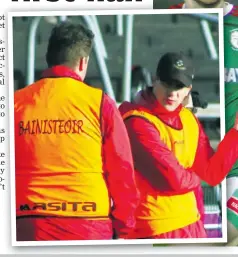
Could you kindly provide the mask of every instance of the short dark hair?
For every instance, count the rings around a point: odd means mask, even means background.
[[[53,28],[49,39],[47,51],[46,56],[46,61],[49,67],[56,65],[60,65],[65,64],[69,66],[74,66],[80,58],[87,57],[90,55],[92,47],[94,36],[93,32],[80,24],[75,24],[67,22],[63,22]]]

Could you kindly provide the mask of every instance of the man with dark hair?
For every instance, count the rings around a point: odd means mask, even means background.
[[[91,52],[94,37],[93,33],[82,25],[76,25],[67,23],[62,25],[57,26],[53,29],[50,37],[47,51],[46,56],[46,60],[49,67],[50,67],[64,63],[66,66],[73,67],[77,64],[79,58],[83,59],[84,58],[88,59]],[[85,71],[86,73],[86,68]]]
[[[16,190],[17,241],[81,240],[89,240],[112,239],[113,235],[117,238],[127,238],[134,226],[134,213],[138,200],[138,193],[134,179],[134,170],[129,140],[123,121],[114,101],[99,89],[88,86],[83,82],[86,74],[94,36],[92,32],[81,25],[62,23],[53,29],[49,41],[46,57],[49,68],[44,71],[41,79],[15,93],[15,128]]]
[[[200,184],[202,179],[212,186],[218,185],[226,176],[238,157],[238,115],[234,126],[230,130],[219,145],[215,155],[207,137],[199,121],[191,111],[183,107],[184,100],[190,93],[192,88],[194,73],[190,60],[180,53],[166,53],[159,61],[157,69],[157,80],[153,85],[138,93],[138,97],[132,103],[124,102],[119,108],[126,125],[131,144],[138,188],[140,192],[140,203],[136,212],[136,227],[131,237],[142,238],[203,238],[207,236],[201,220],[195,193]]]

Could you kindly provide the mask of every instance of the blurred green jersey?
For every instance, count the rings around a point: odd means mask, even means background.
[[[233,127],[235,119],[236,112],[238,111],[238,7],[227,4],[226,12],[224,15],[224,50],[225,72],[225,118],[226,132]],[[232,170],[229,174],[228,177],[234,176],[238,176],[238,162],[237,161]]]

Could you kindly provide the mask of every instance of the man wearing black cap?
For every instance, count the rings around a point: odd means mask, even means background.
[[[227,134],[220,144],[215,155],[210,145],[209,140],[199,122],[191,111],[183,107],[182,103],[191,91],[194,77],[194,70],[189,59],[179,53],[166,53],[159,61],[156,74],[157,80],[152,87],[140,91],[134,102],[124,102],[119,108],[125,122],[130,140],[136,173],[137,184],[141,195],[140,204],[136,212],[136,227],[130,238],[205,238],[206,234],[197,206],[196,192],[200,185],[201,179],[213,186],[220,184],[238,158],[238,117],[234,126]]]

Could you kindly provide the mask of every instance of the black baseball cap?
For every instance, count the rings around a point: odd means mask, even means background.
[[[183,54],[181,53],[180,53],[171,52],[164,54],[159,61],[157,68],[156,74],[159,80],[166,83],[166,84],[171,85],[175,82],[179,83],[183,87],[188,87],[192,84],[194,76],[194,69],[192,65],[191,60]]]

